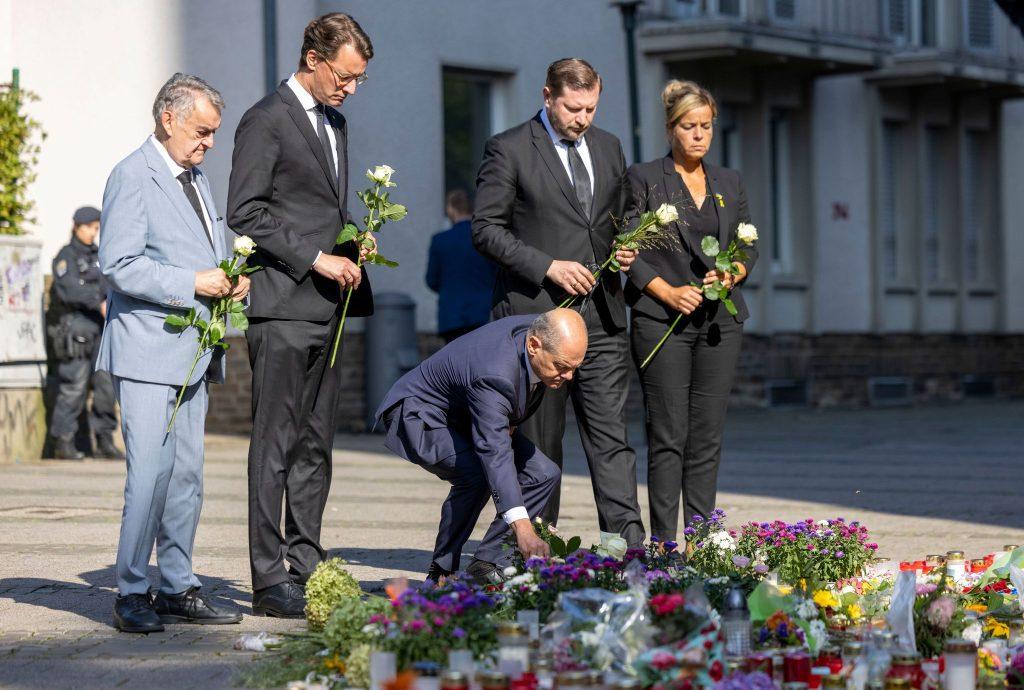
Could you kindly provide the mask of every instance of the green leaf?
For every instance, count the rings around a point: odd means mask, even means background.
[[[213,343],[214,348],[215,347],[219,347],[226,351],[230,348],[230,344],[224,341],[220,341]]]
[[[720,252],[720,245],[716,237],[709,235],[704,237],[701,243],[702,252],[707,256],[712,256],[716,257]]]
[[[254,273],[262,269],[262,266],[247,266],[239,272],[242,274],[249,274]]]
[[[549,544],[552,556],[564,558],[567,554],[565,541],[556,535],[550,535],[549,540]]]
[[[217,266],[227,273],[231,271],[231,261],[226,259],[221,261]]]
[[[716,257],[716,269],[723,272],[732,272],[732,263],[729,261],[728,257],[723,254]]]
[[[244,312],[240,311],[232,311],[230,314],[231,325],[235,328],[241,331],[246,331],[248,327],[248,319]]]
[[[359,233],[358,227],[348,222],[339,233],[336,239],[336,244],[343,244],[347,242],[355,240]]]
[[[193,324],[202,332],[207,331],[209,327],[208,323],[204,320],[196,318]]]
[[[738,313],[738,311],[734,304],[732,300],[728,298],[723,298],[722,301],[725,306],[727,310],[732,316],[736,316]]]
[[[210,327],[210,334],[211,342],[215,344],[223,339],[223,338],[226,333],[226,324],[219,318],[211,322]]]
[[[723,286],[719,289],[718,293],[719,299],[724,300],[728,299],[729,293],[729,289]]]
[[[190,321],[185,316],[178,314],[170,314],[165,317],[165,323],[172,327],[182,329],[186,328],[190,325]]]
[[[578,536],[574,536],[566,543],[567,554],[571,554],[578,551],[581,545],[581,538]]]
[[[718,299],[718,290],[713,283],[712,285],[705,285],[703,288],[705,298],[713,301]]]
[[[368,249],[372,249],[375,245],[374,240],[367,235],[361,241],[361,247]]]
[[[617,272],[621,270],[621,265],[618,260],[613,258],[609,263],[609,267],[613,272]]]
[[[408,212],[406,207],[404,205],[396,204],[387,204],[383,209],[381,213],[382,218],[388,221],[396,221],[404,219]]]
[[[368,263],[390,267],[398,267],[398,262],[389,260],[379,254],[373,254],[364,259],[364,263]]]

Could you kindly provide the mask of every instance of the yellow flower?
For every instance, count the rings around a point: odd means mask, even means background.
[[[1001,637],[1008,638],[1009,630],[1008,626],[995,618],[990,616],[986,620],[984,626],[984,632],[988,634],[992,637]]]
[[[723,195],[719,193],[717,193],[714,195],[720,207],[725,207],[724,198],[723,200]]]
[[[858,604],[850,604],[847,608],[847,614],[851,620],[856,621],[863,617],[863,612],[861,608]]]
[[[839,608],[840,602],[836,596],[826,590],[819,590],[813,594],[813,602],[821,608]]]
[[[972,611],[983,614],[987,612],[987,607],[983,604],[972,604],[965,607],[965,610]]]
[[[343,676],[347,667],[339,655],[334,655],[326,658],[323,663],[324,667],[327,671],[335,671]]]

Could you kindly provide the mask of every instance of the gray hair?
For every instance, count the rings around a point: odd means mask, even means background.
[[[191,115],[195,107],[197,99],[205,96],[218,111],[222,111],[225,105],[223,98],[217,90],[200,77],[179,72],[173,75],[161,88],[153,104],[153,116],[155,123],[159,125],[164,111],[169,111],[175,114],[176,119],[180,122]]]
[[[543,348],[550,352],[556,352],[563,339],[563,334],[557,326],[557,321],[554,317],[555,311],[554,310],[542,313],[536,317],[529,327],[527,335],[535,337],[539,339]]]

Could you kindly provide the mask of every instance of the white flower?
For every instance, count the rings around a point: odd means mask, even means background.
[[[675,206],[667,203],[660,206],[655,212],[656,223],[661,227],[678,220],[678,212]]]
[[[799,618],[809,621],[819,618],[818,606],[811,599],[802,599],[796,608],[796,613]]]
[[[737,235],[739,239],[747,245],[751,245],[759,239],[757,230],[755,226],[749,223],[740,223],[737,228]],[[827,521],[822,521],[818,524],[827,524]]]
[[[710,538],[711,542],[720,550],[727,551],[732,551],[736,549],[735,541],[731,535],[725,530],[720,530],[712,534]]]
[[[248,236],[243,235],[238,237],[234,240],[233,247],[234,253],[242,256],[247,257],[253,254],[256,246],[256,243]]]
[[[812,654],[816,654],[818,650],[827,640],[827,630],[824,622],[819,619],[809,621],[809,632],[814,641],[814,648],[810,650]]]
[[[391,181],[391,177],[395,171],[394,169],[387,165],[379,165],[371,170],[367,170],[366,176],[373,182],[381,184],[386,187],[396,186]]]
[[[628,542],[616,533],[600,532],[600,545],[596,552],[598,555],[607,556],[617,559],[621,559],[625,554],[628,548]]]
[[[505,584],[512,587],[531,584],[532,580],[532,573],[525,573],[520,575],[512,577]],[[514,568],[506,568],[506,574],[511,569],[514,575]]]
[[[982,626],[980,622],[975,621],[965,628],[962,634],[962,639],[969,640],[976,645],[980,644],[980,641],[982,633]]]
[[[517,575],[517,569],[513,566],[508,566],[503,570],[503,574],[505,578],[511,578]]]

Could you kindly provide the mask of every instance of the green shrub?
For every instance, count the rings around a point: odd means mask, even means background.
[[[363,632],[363,628],[368,624],[371,616],[378,614],[386,615],[392,608],[390,601],[381,597],[372,597],[366,600],[353,597],[346,597],[341,600],[331,612],[320,636],[325,646],[333,655],[346,656],[357,646],[369,641],[369,635]]]
[[[34,222],[29,216],[35,205],[28,196],[28,189],[36,176],[33,169],[37,163],[40,147],[34,138],[38,132],[40,139],[46,138],[38,122],[30,118],[23,110],[24,104],[38,99],[33,93],[14,88],[11,84],[2,84],[0,88],[0,234],[24,234],[26,224]]]
[[[322,631],[333,610],[347,598],[359,598],[362,594],[358,581],[342,567],[346,562],[338,557],[320,562],[309,579],[305,590],[307,602],[305,609],[308,626],[311,631]]]

